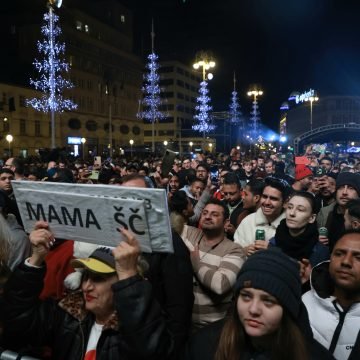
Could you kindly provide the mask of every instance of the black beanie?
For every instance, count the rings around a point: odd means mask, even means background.
[[[337,176],[336,183],[336,190],[340,187],[346,185],[353,187],[357,192],[358,196],[360,196],[360,175],[356,173],[348,172],[342,172]]]
[[[301,293],[300,267],[297,262],[283,253],[280,249],[274,247],[267,250],[261,250],[250,256],[246,261],[239,272],[237,281],[235,287],[237,294],[243,288],[255,288],[267,292],[276,298],[279,302],[290,314],[295,320],[298,316],[300,307],[302,291]]]

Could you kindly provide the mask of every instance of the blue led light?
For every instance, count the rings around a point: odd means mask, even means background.
[[[158,61],[158,56],[152,52],[148,57],[149,61],[146,66],[149,72],[144,75],[144,81],[145,83],[142,89],[144,96],[142,100],[143,110],[137,113],[138,118],[147,120],[151,122],[155,122],[157,120],[161,120],[166,117],[159,109],[161,105],[161,101],[160,94],[161,90],[159,84],[160,77],[158,73],[159,66]]]
[[[31,106],[36,110],[46,113],[51,112],[62,112],[65,110],[72,110],[77,108],[77,105],[70,99],[63,97],[62,93],[64,89],[70,89],[74,87],[73,83],[69,80],[64,78],[61,74],[69,72],[69,64],[61,57],[65,52],[65,44],[56,41],[61,33],[61,30],[58,24],[58,16],[51,11],[43,15],[44,23],[40,31],[44,37],[42,41],[38,41],[37,46],[40,55],[42,55],[42,60],[35,59],[33,64],[39,75],[38,80],[30,79],[30,84],[37,90],[42,92],[41,97],[37,97],[30,99],[26,99],[27,106]]]
[[[200,84],[199,94],[200,94],[197,98],[198,105],[196,105],[195,109],[197,113],[194,118],[197,123],[191,127],[196,131],[201,132],[204,134],[209,132],[215,129],[215,126],[211,122],[211,117],[209,113],[213,108],[208,104],[211,100],[208,95],[209,91],[207,87],[207,82],[203,80]]]
[[[229,107],[230,109],[230,123],[234,125],[238,125],[239,130],[244,128],[244,124],[242,120],[242,114],[240,110],[240,106],[238,100],[237,91],[234,90],[232,93],[231,103]]]

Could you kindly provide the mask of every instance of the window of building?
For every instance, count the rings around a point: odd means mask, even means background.
[[[159,130],[159,136],[172,136],[174,135],[174,131],[172,130]]]
[[[35,120],[35,130],[34,128],[35,132],[35,136],[41,136],[41,127],[40,122],[39,120]]]
[[[167,117],[163,119],[162,118],[161,123],[173,123],[174,121],[174,117]]]
[[[19,97],[19,106],[22,107],[26,107],[26,100],[25,96],[21,95]]]
[[[24,119],[20,119],[19,124],[20,130],[19,128],[20,132],[20,135],[26,135],[26,120]]]
[[[97,122],[93,120],[88,120],[85,125],[86,129],[89,131],[96,131],[98,127]]]
[[[173,98],[174,96],[174,92],[161,92],[160,95],[161,98]]]
[[[70,129],[77,130],[81,128],[81,123],[79,119],[75,118],[70,118],[68,122],[68,126]]]
[[[177,80],[177,85],[183,87],[184,87],[184,82],[180,80]]]
[[[136,126],[133,126],[132,131],[134,135],[140,135],[141,131],[140,127]]]
[[[109,132],[110,127],[109,123],[105,123],[104,126],[104,130],[107,132]],[[112,127],[112,132],[114,132],[114,125],[110,126]]]
[[[184,99],[184,94],[180,93],[177,93],[177,98],[180,99]]]
[[[166,86],[173,85],[174,83],[174,79],[162,79],[161,81],[160,79],[160,83],[159,81],[160,86]]]
[[[176,71],[178,71],[176,72],[183,75],[184,74],[184,70],[178,67],[177,67]]]
[[[121,125],[120,128],[120,132],[123,134],[128,134],[130,130],[128,125]]]
[[[144,132],[144,136],[148,137],[152,136],[152,131],[150,130],[145,130]],[[156,131],[155,129],[154,134],[156,137]]]
[[[160,67],[158,72],[161,73],[169,73],[174,71],[174,68],[171,66],[163,66],[165,67]]]
[[[5,132],[9,132],[10,130],[10,124],[8,119],[7,121],[3,121],[3,131]]]

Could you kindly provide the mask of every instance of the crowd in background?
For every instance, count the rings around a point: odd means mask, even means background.
[[[81,159],[7,158],[0,170],[0,281],[2,285],[1,304],[1,345],[23,354],[48,359],[291,359],[360,359],[360,158],[348,155],[340,156],[330,153],[316,153],[310,145],[302,156],[263,153],[255,156],[246,157],[234,147],[229,154],[193,153],[182,156],[169,153],[163,157],[108,158],[99,163]],[[30,234],[25,233],[11,184],[13,180],[61,182],[85,184],[104,184],[148,188],[164,188],[167,195],[174,253],[141,253],[136,237],[126,229],[120,230],[125,240],[113,249],[76,242],[69,239],[54,239],[49,223],[39,222]]]

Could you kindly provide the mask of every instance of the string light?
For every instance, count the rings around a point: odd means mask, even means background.
[[[231,103],[229,107],[230,109],[230,123],[234,125],[239,125],[238,127],[241,131],[244,127],[244,125],[242,120],[241,119],[242,114],[240,110],[240,106],[238,100],[237,92],[235,89],[232,93]]]
[[[65,110],[72,110],[77,108],[77,105],[70,99],[63,97],[62,93],[64,89],[70,89],[74,87],[73,83],[69,80],[64,78],[61,73],[69,71],[69,64],[61,57],[65,52],[65,44],[57,41],[57,39],[62,32],[58,24],[59,17],[50,9],[49,13],[44,13],[44,24],[40,30],[44,37],[42,42],[38,41],[37,46],[39,53],[43,56],[42,60],[35,59],[34,66],[40,75],[39,80],[30,79],[30,84],[43,93],[40,98],[27,99],[26,104],[38,111],[46,112],[62,112]]]
[[[211,100],[208,95],[209,91],[207,87],[207,82],[203,80],[200,84],[199,95],[197,99],[198,104],[195,108],[198,113],[194,117],[198,124],[193,125],[192,128],[193,130],[201,132],[204,134],[209,132],[215,129],[215,126],[211,122],[211,117],[209,113],[213,108],[208,104]]]
[[[148,57],[149,62],[147,63],[146,68],[148,69],[148,73],[144,75],[145,85],[141,88],[144,95],[142,102],[144,109],[137,113],[137,117],[143,119],[147,120],[153,123],[157,120],[161,120],[166,117],[159,109],[161,105],[161,101],[160,94],[161,90],[159,84],[160,77],[158,73],[159,66],[158,61],[158,57],[155,53],[151,53]]]

